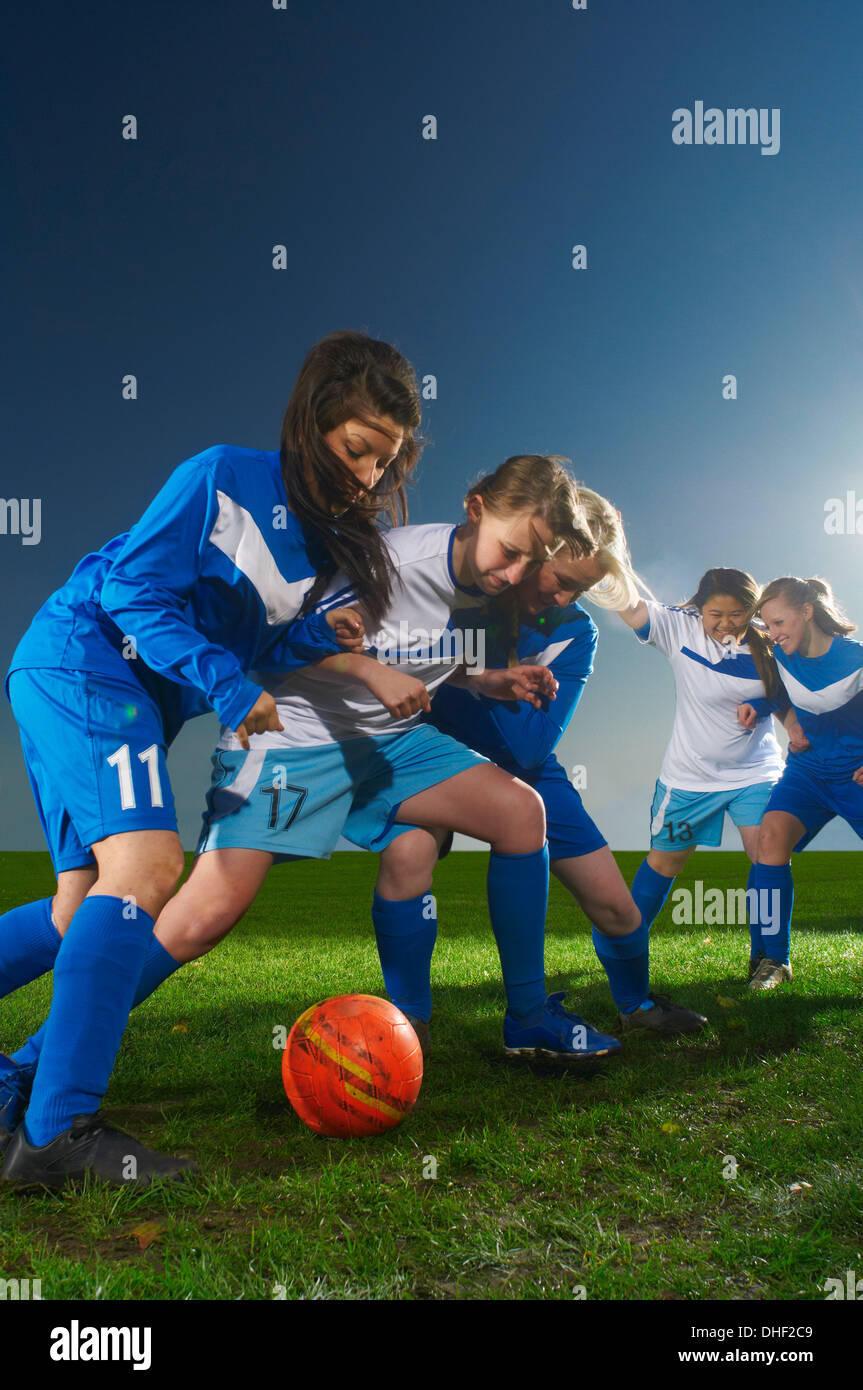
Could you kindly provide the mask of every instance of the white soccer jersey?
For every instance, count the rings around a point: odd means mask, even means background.
[[[766,696],[747,643],[724,645],[705,633],[699,611],[660,604],[647,599],[649,622],[635,632],[639,640],[655,646],[669,658],[676,681],[676,707],[672,733],[660,770],[660,779],[668,789],[715,792],[778,779],[784,768],[782,752],[772,730],[772,720],[759,720],[754,730],[746,731],[737,721],[737,704]]]
[[[396,527],[384,535],[396,569],[392,603],[379,630],[367,640],[366,655],[388,663],[424,682],[431,692],[466,659],[475,665],[477,656],[475,610],[482,608],[487,600],[478,588],[463,588],[457,583],[452,566],[452,550],[457,526],[447,524]],[[341,678],[314,679],[305,667],[286,676],[257,673],[255,679],[275,697],[283,730],[252,736],[250,742],[255,748],[318,745],[373,735],[399,734],[420,723],[420,714],[398,721],[361,683]],[[318,605],[318,611],[359,605],[344,573],[335,577]],[[237,737],[223,727],[219,747],[229,749],[239,748]],[[458,610],[465,610],[466,624],[458,622]]]

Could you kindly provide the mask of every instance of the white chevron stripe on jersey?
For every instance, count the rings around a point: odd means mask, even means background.
[[[297,616],[305,595],[314,583],[314,576],[291,582],[286,580],[280,571],[261,531],[250,513],[221,490],[217,490],[219,502],[219,514],[208,539],[230,559],[238,570],[245,575],[257,592],[265,608],[267,623],[273,626],[284,623]]]
[[[777,663],[781,678],[791,700],[795,706],[814,714],[821,714],[837,710],[845,705],[863,690],[863,667],[819,690],[811,690],[799,681],[783,666]]]
[[[570,638],[556,643],[551,644],[542,650],[539,654],[532,658],[525,664],[534,665],[550,666],[555,659],[570,645],[573,639]]]

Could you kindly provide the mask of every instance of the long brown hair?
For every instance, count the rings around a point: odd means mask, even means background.
[[[570,554],[585,556],[593,553],[596,547],[575,481],[563,465],[569,461],[561,455],[512,455],[492,473],[484,476],[468,490],[464,500],[465,508],[474,496],[481,496],[487,509],[498,516],[527,511],[543,520],[552,532],[555,546],[560,545]],[[507,664],[511,667],[518,664],[517,644],[520,622],[517,585],[498,598],[489,606],[489,623],[492,636],[500,639],[504,634],[508,649]]]
[[[749,573],[732,568],[713,567],[702,575],[695,594],[682,606],[702,611],[711,598],[722,595],[731,597],[741,604],[747,614],[745,629],[739,640],[748,644],[758,674],[763,683],[768,698],[774,698],[779,691],[781,682],[772,652],[772,644],[762,625],[753,623],[753,619],[764,598],[755,579]]]
[[[792,608],[801,609],[807,602],[813,605],[813,621],[822,632],[831,635],[846,635],[856,630],[857,625],[849,620],[836,600],[829,582],[818,577],[803,579],[792,576],[785,576],[771,581],[762,591],[758,605],[759,613],[765,602],[782,597]]]
[[[421,419],[420,396],[413,367],[394,347],[359,332],[339,329],[320,340],[308,353],[296,381],[283,418],[280,443],[283,480],[289,507],[298,519],[308,540],[316,540],[327,554],[303,605],[304,614],[314,607],[335,571],[342,569],[367,610],[372,628],[378,625],[391,599],[395,571],[378,522],[382,516],[395,526],[407,520],[405,484],[416,465],[424,442],[415,435]],[[374,488],[358,497],[356,478],[325,442],[324,435],[354,416],[371,424],[367,416],[389,417],[404,431],[401,447]]]
[[[561,456],[534,455],[509,456],[492,474],[485,475],[470,487],[465,497],[466,508],[472,496],[480,496],[490,511],[498,515],[527,512],[542,519],[552,532],[555,543],[563,543],[573,554],[590,555],[595,547],[574,480],[563,466],[566,460]]]

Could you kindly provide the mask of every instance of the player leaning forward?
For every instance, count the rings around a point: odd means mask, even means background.
[[[327,616],[349,596],[361,603],[386,650],[397,662],[404,623],[417,635],[408,655],[420,678],[374,656],[353,654],[298,671],[289,691],[281,692],[278,678],[268,682],[279,695],[266,736],[223,727],[200,854],[188,880],[160,914],[130,1002],[138,1004],[180,965],[209,951],[243,915],[276,857],[328,857],[342,830],[357,843],[382,850],[410,824],[447,825],[487,840],[493,848],[488,897],[511,1013],[563,1050],[581,1020],[547,1004],[542,965],[548,870],[543,805],[533,791],[465,747],[418,723],[415,715],[429,704],[427,685],[454,671],[460,659],[451,642],[457,607],[471,608],[519,579],[546,554],[559,531],[577,535],[577,497],[570,478],[549,460],[511,459],[474,490],[465,526],[399,527],[385,543],[397,580],[381,617],[382,597],[373,591],[371,604],[358,577],[343,575],[313,618],[326,632]],[[12,1181],[35,1166],[29,1110],[6,1155],[3,1174]],[[547,670],[500,672],[504,698],[531,697],[530,679],[543,691],[555,685]],[[52,1018],[11,1060],[23,1073],[50,1043]],[[6,1104],[18,1123],[25,1095]],[[110,1177],[110,1164],[97,1169]]]
[[[52,1010],[31,1058],[0,1056],[0,1148],[32,1087],[27,1113],[5,1152],[3,1178],[55,1187],[88,1171],[117,1182],[178,1176],[189,1163],[155,1153],[106,1123],[99,1111],[132,1004],[178,966],[153,935],[154,921],[174,891],[184,867],[165,755],[184,720],[211,707],[241,736],[279,726],[274,701],[245,675],[263,664],[284,671],[340,649],[332,628],[337,614],[294,621],[304,598],[322,590],[319,573],[343,567],[375,615],[385,608],[394,572],[375,520],[382,509],[404,515],[402,482],[419,455],[420,398],[411,365],[390,346],[357,333],[337,332],[310,349],[286,409],[280,450],[272,452],[217,446],[180,465],[133,529],[82,560],[69,580],[40,610],[14,655],[6,686],[20,730],[28,772],[59,885],[55,897],[16,908],[0,917],[0,998],[54,968]]]
[[[506,1041],[568,1058],[619,1050],[619,1044],[564,1009],[557,995],[547,999],[544,974],[544,941],[548,888],[548,860],[543,802],[532,788],[453,738],[420,721],[434,690],[471,660],[477,610],[540,564],[563,537],[580,554],[593,548],[572,481],[558,459],[532,455],[512,457],[469,490],[466,523],[397,527],[386,536],[399,576],[393,601],[364,654],[346,654],[306,667],[279,683],[263,678],[276,700],[283,729],[256,736],[247,754],[228,730],[222,734],[196,870],[160,920],[156,932],[191,959],[229,930],[251,902],[275,858],[304,856],[329,857],[341,832],[356,844],[382,853],[373,913],[379,948],[383,940],[390,969],[424,973],[431,958],[436,927],[426,919],[427,870],[417,855],[400,853],[399,842],[442,826],[489,842],[488,904],[507,996]],[[497,700],[525,699],[535,705],[557,688],[548,669],[535,663],[466,676]],[[399,991],[400,1002],[425,1041],[431,1000],[405,1000]],[[323,607],[360,601],[353,589],[336,578]]]

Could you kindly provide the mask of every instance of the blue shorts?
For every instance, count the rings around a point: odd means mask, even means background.
[[[833,817],[841,817],[863,840],[863,786],[853,781],[850,775],[842,778],[829,778],[820,776],[792,755],[786,763],[785,771],[775,786],[767,807],[767,811],[783,811],[797,817],[806,826],[806,832],[794,847],[799,853]]]
[[[580,794],[568,778],[565,770],[556,757],[551,756],[536,770],[513,772],[539,793],[545,805],[546,813],[548,849],[550,860],[583,856],[606,846],[607,842],[585,809]]]
[[[280,860],[295,858],[329,858],[341,834],[361,847],[379,851],[412,826],[394,824],[400,803],[468,768],[488,761],[457,741],[423,723],[401,734],[353,739],[345,742],[294,748],[258,748],[249,752],[217,750],[213,757],[213,772],[197,853],[226,848],[266,850]]]
[[[654,849],[673,852],[701,845],[717,847],[721,844],[725,812],[736,826],[758,826],[761,821],[776,783],[772,781],[759,782],[746,787],[714,793],[669,789],[658,779],[651,809],[650,846]]]
[[[154,698],[132,678],[126,683],[101,675],[71,670],[23,668],[11,673],[8,683],[9,698],[19,729],[28,776],[56,874],[96,863],[89,846],[113,834],[154,829],[177,830],[174,802],[166,765],[167,750],[161,712]]]
[[[525,782],[538,792],[545,806],[549,860],[581,857],[606,846],[607,842],[585,809],[580,795],[567,776],[564,768],[554,756],[550,756],[539,768],[527,770],[503,764],[503,770]],[[452,848],[454,837],[451,831],[443,841],[439,855],[441,859],[447,856]]]

